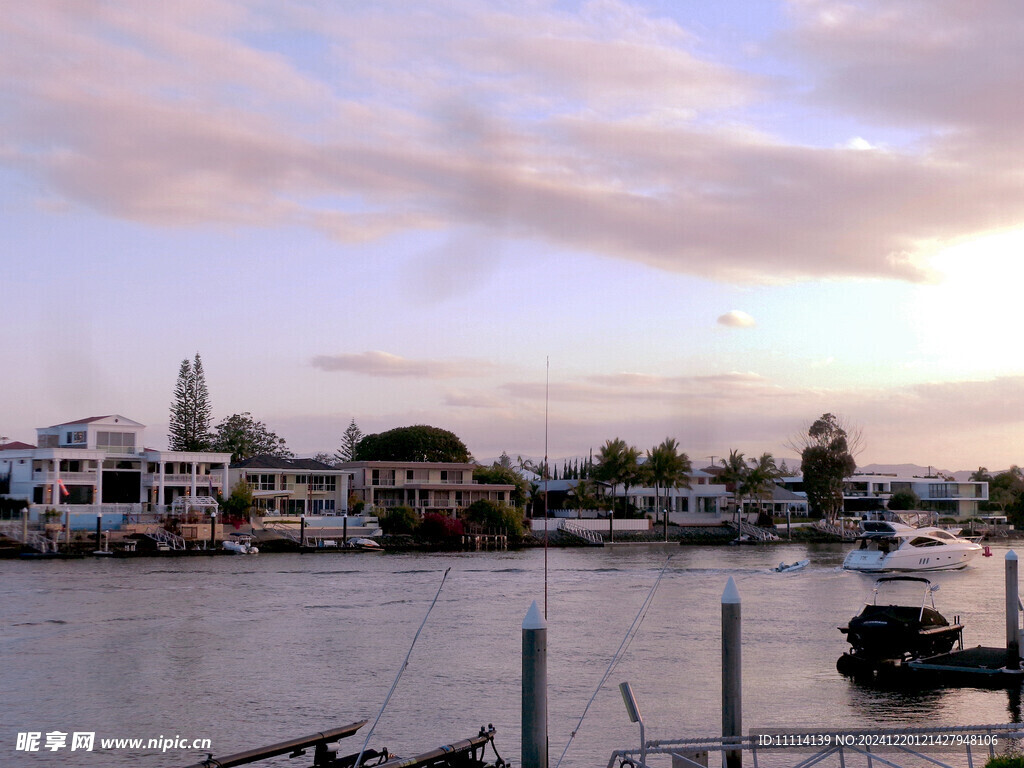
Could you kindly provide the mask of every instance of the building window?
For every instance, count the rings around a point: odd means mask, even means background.
[[[97,432],[97,449],[115,453],[135,453],[135,433],[109,432]]]
[[[463,471],[459,470],[442,470],[440,474],[442,483],[451,484],[462,484]]]
[[[376,486],[395,486],[395,469],[373,469],[371,477],[371,485]]]
[[[271,474],[247,474],[246,479],[254,491],[271,491],[275,490],[275,475]]]
[[[313,491],[328,492],[332,492],[336,490],[336,480],[335,476],[314,475],[310,476],[311,488]]]

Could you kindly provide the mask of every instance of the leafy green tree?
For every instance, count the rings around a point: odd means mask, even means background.
[[[413,509],[407,506],[390,507],[384,514],[379,516],[379,523],[384,534],[393,535],[412,534],[419,522],[418,516]]]
[[[232,489],[228,498],[223,500],[221,504],[221,509],[225,517],[230,518],[248,518],[250,510],[253,506],[254,498],[252,488],[250,484],[244,480],[240,480]]]
[[[502,466],[498,461],[488,467],[479,466],[474,469],[473,476],[474,481],[481,484],[505,484],[515,486],[510,499],[513,505],[520,508],[524,506],[528,492],[527,483],[521,475],[510,467]]]
[[[655,488],[656,509],[660,508],[660,488],[670,489],[681,487],[690,488],[688,475],[692,468],[690,460],[686,453],[679,453],[677,441],[673,438],[666,438],[662,443],[646,452],[647,461],[643,465],[644,475],[647,481],[652,482]],[[664,540],[668,541],[668,504],[664,511]]]
[[[518,538],[522,536],[523,530],[523,524],[521,512],[506,505],[499,504],[491,500],[481,499],[468,506],[462,515],[469,522],[488,528],[505,530],[508,535]]]
[[[267,428],[263,422],[254,419],[249,412],[228,416],[214,428],[213,451],[232,454],[231,462],[237,462],[260,455],[266,455],[289,458],[295,455],[287,448],[286,441]]]
[[[845,479],[855,472],[856,463],[851,450],[850,435],[837,416],[827,413],[812,423],[808,431],[801,454],[801,468],[805,490],[811,509],[832,522],[843,510],[843,492]]]
[[[356,453],[356,449],[363,436],[363,434],[353,418],[346,429],[342,437],[341,445],[335,455],[336,461],[341,462],[353,461]]]
[[[191,363],[187,358],[181,362],[170,411],[169,436],[169,449],[173,451],[188,451],[192,452],[209,450],[211,439],[210,429],[211,417],[211,409],[205,375],[200,356],[198,351]]]
[[[382,433],[368,435],[362,438],[356,447],[354,461],[455,462],[463,463],[470,461],[471,457],[466,446],[454,433],[440,428],[427,425],[418,425],[393,429]]]
[[[986,467],[980,467],[970,475],[969,480],[975,482],[991,482],[993,478],[989,473]]]
[[[887,505],[888,509],[896,511],[909,510],[916,510],[920,500],[916,493],[909,489],[894,492],[890,498]]]
[[[989,479],[989,501],[984,505],[985,511],[997,510],[1005,514],[1013,513],[1022,506],[1021,501],[1024,496],[1024,475],[1018,466],[1014,465],[1008,470],[997,474]]]

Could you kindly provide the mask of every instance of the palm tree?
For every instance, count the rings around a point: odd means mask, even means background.
[[[749,459],[751,466],[748,477],[748,483],[751,493],[758,497],[759,518],[763,508],[763,498],[765,494],[770,492],[776,481],[781,475],[780,470],[776,465],[774,457],[766,451],[757,459]]]
[[[743,453],[731,448],[729,457],[721,460],[723,468],[721,479],[726,485],[732,485],[737,501],[736,521],[738,527],[743,498],[750,491],[749,481],[750,469]]]
[[[660,507],[660,490],[663,486],[668,490],[679,487],[690,488],[688,475],[692,468],[689,458],[686,453],[679,453],[677,441],[673,438],[666,438],[662,443],[646,452],[647,460],[644,465],[645,476],[654,484],[656,497],[656,509]],[[668,510],[667,503],[664,512],[664,539],[668,542]]]
[[[594,479],[609,483],[613,486],[622,483],[624,488],[624,517],[628,504],[628,487],[639,477],[638,452],[636,448],[628,445],[620,438],[606,441],[599,452],[593,474]],[[610,519],[610,539],[614,542],[614,499]]]

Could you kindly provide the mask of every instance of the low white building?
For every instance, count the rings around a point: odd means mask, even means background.
[[[690,487],[686,488],[656,489],[652,486],[629,486],[628,491],[628,501],[639,511],[656,515],[656,519],[660,519],[665,509],[668,509],[670,522],[680,521],[681,524],[692,524],[695,519],[718,520],[726,509],[732,497],[725,485],[718,482],[714,476],[701,470],[693,470],[687,475]],[[610,495],[620,500],[625,492],[621,484],[610,488]]]

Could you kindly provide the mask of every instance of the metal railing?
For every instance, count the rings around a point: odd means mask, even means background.
[[[145,531],[145,535],[156,541],[158,545],[163,544],[167,545],[172,550],[186,550],[185,539],[162,528],[152,528]]]
[[[813,527],[818,530],[827,534],[835,536],[845,541],[856,539],[858,535],[858,532],[841,525],[837,525],[822,519],[814,521]]]
[[[722,766],[727,764],[727,757],[739,757],[737,763],[758,768],[809,768],[815,766],[846,768],[881,768],[917,768],[925,766],[943,768],[979,768],[989,759],[997,754],[1017,751],[1024,736],[1024,723],[990,725],[942,726],[913,729],[836,730],[767,730],[734,740],[720,737],[654,741],[649,740],[636,750],[614,750],[607,767],[653,768],[657,765],[675,768],[706,768],[720,763],[713,755],[720,756]]]
[[[35,530],[25,530],[21,522],[6,522],[0,524],[0,534],[31,548],[43,553],[58,553],[58,542]]]
[[[603,537],[597,533],[567,520],[561,520],[558,526],[558,530],[567,534],[585,541],[593,545],[603,545],[604,541]]]
[[[779,539],[778,535],[768,530],[742,520],[738,521],[738,525],[736,521],[726,521],[726,525],[730,527],[737,528],[739,533],[761,541],[775,541]]]

